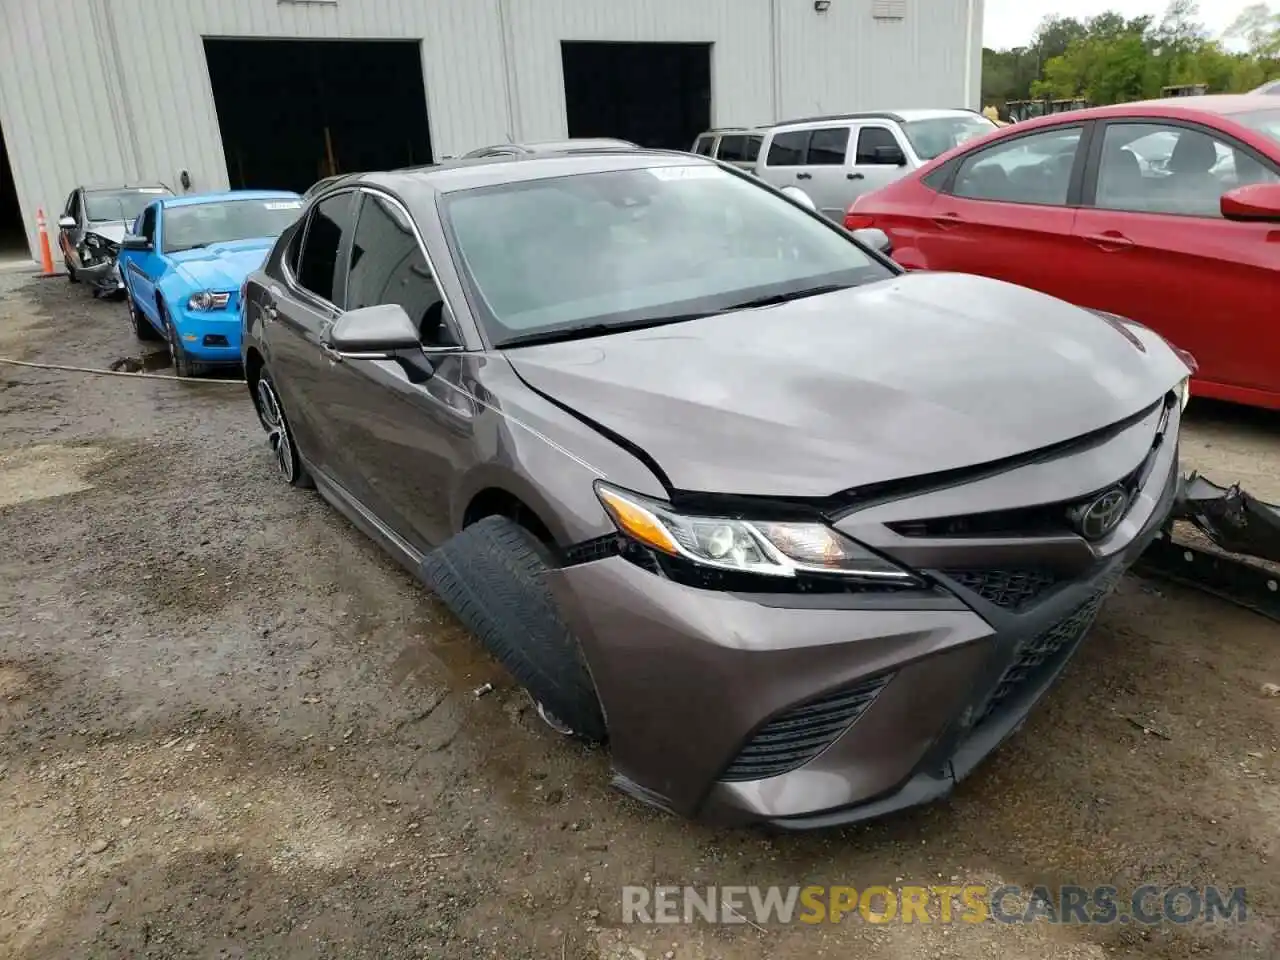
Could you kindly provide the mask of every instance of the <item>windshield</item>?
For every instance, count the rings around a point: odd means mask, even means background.
[[[834,286],[852,286],[892,276],[894,272],[837,230],[764,187],[715,166],[700,164],[605,172],[484,187],[443,195],[441,213],[476,311],[496,345],[534,335],[598,325],[623,326],[651,320],[684,319],[730,309],[766,298],[790,299]]]
[[[123,221],[132,222],[137,218],[148,203],[160,196],[168,195],[169,191],[161,187],[149,187],[99,191],[85,191],[86,218],[93,222],[112,221]]]
[[[233,200],[164,207],[162,224],[164,252],[169,253],[230,241],[276,237],[297,218],[302,206],[300,198],[281,198]]]
[[[1246,126],[1262,133],[1280,145],[1280,110],[1270,109],[1249,112],[1235,115],[1234,119]]]
[[[977,114],[960,115],[910,121],[902,125],[913,149],[921,160],[931,160],[957,146],[998,129],[997,125],[987,118]]]

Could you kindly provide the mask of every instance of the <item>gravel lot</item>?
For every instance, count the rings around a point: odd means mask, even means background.
[[[317,497],[278,484],[243,386],[128,380],[0,366],[0,955],[14,957],[239,957],[626,958],[1035,958],[1277,956],[1280,948],[1280,702],[1263,685],[1280,681],[1280,626],[1206,597],[1129,578],[1108,606],[1076,661],[1020,734],[964,784],[951,801],[866,827],[799,837],[711,830],[652,813],[607,788],[608,756],[557,740],[437,603]],[[622,928],[619,887],[626,884],[952,883],[1246,885],[1248,923],[1182,926],[870,925],[855,916],[838,926]],[[0,276],[0,357],[101,367],[140,353],[119,303],[101,303],[64,281]],[[1280,498],[1280,420],[1197,402],[1185,457],[1217,478],[1244,479],[1258,493]]]

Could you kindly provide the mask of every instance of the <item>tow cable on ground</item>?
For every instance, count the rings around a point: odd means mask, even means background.
[[[4,364],[29,368],[89,374],[93,375],[180,382],[187,384],[209,384],[242,386],[247,382],[243,379],[217,379],[187,378],[170,375],[82,367],[76,366],[38,363],[5,358],[0,358],[0,364]]]

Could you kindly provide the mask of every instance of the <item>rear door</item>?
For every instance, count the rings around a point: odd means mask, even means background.
[[[767,141],[757,168],[758,175],[767,182],[776,187],[797,186],[807,190],[807,182],[813,178],[805,166],[805,159],[809,144],[810,130],[789,130],[776,132]]]
[[[1226,221],[1220,214],[1220,195],[1240,185],[1280,182],[1280,166],[1225,133],[1199,124],[1162,120],[1119,119],[1100,124],[1085,181],[1084,204],[1075,221],[1072,260],[1080,279],[1073,300],[1140,321],[1196,356],[1203,389],[1225,398],[1257,403],[1258,399],[1214,389],[1280,391],[1280,327],[1275,323],[1280,295],[1280,232],[1274,224]]]
[[[357,193],[346,189],[328,196],[312,207],[292,249],[285,256],[286,283],[270,283],[263,297],[264,332],[271,372],[300,450],[314,467],[332,477],[335,457],[330,433],[321,413],[330,384],[330,364],[321,347],[322,334],[339,314],[346,274],[345,261],[349,250]]]
[[[1070,301],[1078,298],[1081,283],[1071,254],[1077,249],[1073,234],[1083,176],[1090,123],[1077,123],[1038,130],[997,142],[962,157],[920,224],[916,243],[927,269],[966,272],[992,277],[1046,292]]]

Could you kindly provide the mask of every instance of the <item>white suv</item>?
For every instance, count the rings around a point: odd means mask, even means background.
[[[852,201],[901,177],[961,143],[997,130],[997,125],[980,113],[964,110],[942,109],[860,113],[804,119],[779,124],[766,131],[755,170],[757,176],[776,187],[797,187],[807,194],[819,211],[840,223]]]

